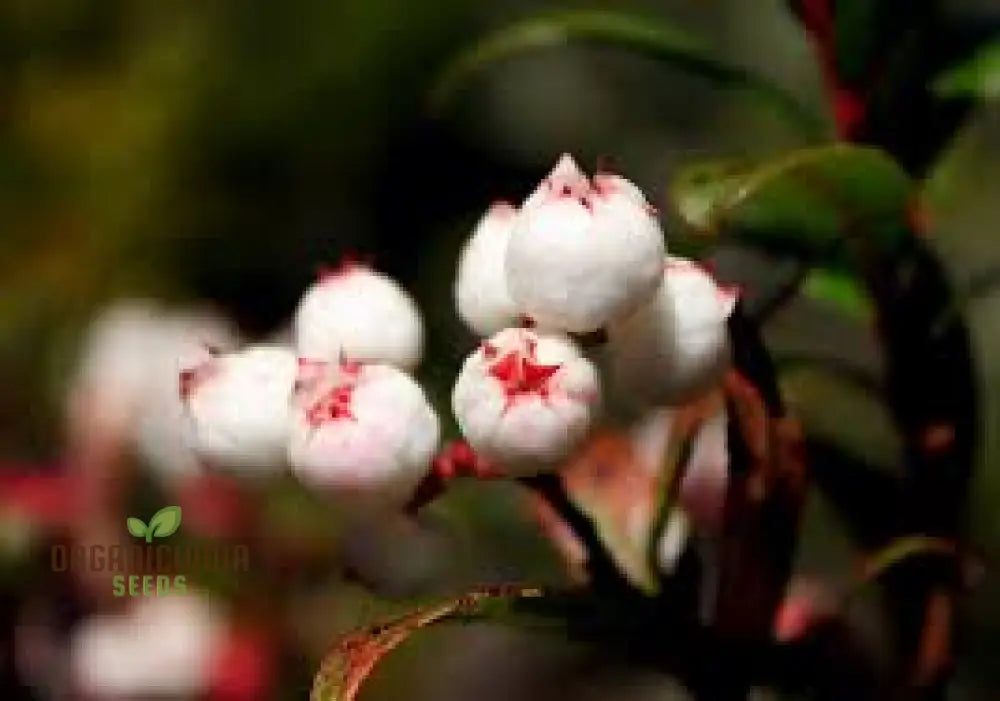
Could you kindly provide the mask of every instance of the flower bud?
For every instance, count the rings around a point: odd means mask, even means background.
[[[163,478],[200,473],[200,462],[186,441],[189,429],[189,422],[183,401],[178,390],[178,378],[181,372],[209,361],[215,355],[233,348],[236,344],[235,332],[224,319],[202,311],[186,311],[164,313],[150,340],[152,346],[149,359],[150,386],[139,413],[135,436],[135,448],[146,464]]]
[[[76,691],[90,698],[107,699],[193,697],[205,692],[208,683],[211,658],[222,637],[224,622],[205,596],[190,593],[186,596],[162,596],[139,600],[126,615],[95,615],[83,620],[72,632],[68,652],[73,685]]]
[[[124,435],[133,424],[134,420],[152,381],[150,362],[155,346],[151,339],[156,335],[160,311],[154,303],[144,300],[125,300],[114,303],[97,316],[90,328],[81,352],[81,360],[72,384],[69,398],[71,423],[86,423],[76,428],[82,433],[99,432],[111,432]]]
[[[533,193],[528,199],[511,234],[505,261],[505,269],[510,295],[520,310],[543,326],[574,332],[586,332],[599,329],[614,319],[632,312],[652,295],[660,281],[665,248],[659,224],[647,205],[637,202],[633,191],[620,187],[593,189],[570,172],[560,180]],[[557,170],[579,171],[570,158],[565,166],[561,162]]]
[[[457,379],[452,396],[452,406],[461,431],[474,450],[510,476],[522,476],[556,468],[587,436],[594,422],[600,399],[598,372],[570,340],[558,336],[542,335],[526,329],[506,329],[492,337],[466,359]]]
[[[411,369],[419,363],[423,342],[423,324],[418,308],[408,293],[389,277],[356,263],[346,263],[324,276],[306,291],[298,307],[293,324],[298,355],[336,363],[343,357],[353,361],[391,364],[404,369]]]
[[[708,272],[695,263],[681,258],[670,256],[662,274],[662,284],[654,297],[629,317],[609,326],[609,349],[611,380],[617,394],[635,404],[656,405],[681,403],[704,391],[720,380],[728,364],[729,356],[727,321],[736,304],[737,295],[734,291],[720,287]]]
[[[162,477],[197,473],[201,465],[186,443],[188,421],[178,393],[178,373],[209,360],[214,349],[226,349],[235,345],[235,333],[226,320],[205,310],[164,310],[150,301],[122,300],[107,308],[92,325],[79,370],[70,390],[70,432],[77,444],[71,448],[75,455],[87,455],[89,445],[114,445],[121,449],[135,449],[145,465]]]
[[[182,374],[181,388],[190,421],[190,439],[192,447],[204,459],[216,465],[246,473],[269,471],[286,465],[287,444],[291,413],[291,400],[297,369],[296,357],[290,349],[277,346],[253,346],[236,353],[217,356]]]
[[[411,498],[418,484],[428,472],[440,438],[439,420],[421,388],[409,375],[389,365],[343,362],[329,365],[324,377],[317,379],[315,365],[304,363],[305,381],[299,384],[288,455],[293,471],[304,483],[337,496],[348,496],[369,506],[400,508]]]
[[[460,254],[454,292],[459,314],[465,323],[480,336],[488,336],[504,328],[515,325],[519,313],[508,292],[504,264],[509,238],[517,217],[517,210],[507,202],[498,202],[493,205],[481,220]]]

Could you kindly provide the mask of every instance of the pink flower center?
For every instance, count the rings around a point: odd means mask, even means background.
[[[330,421],[343,420],[357,420],[351,409],[353,394],[359,380],[361,369],[361,363],[347,360],[342,355],[339,366],[341,380],[339,384],[328,390],[307,409],[306,417],[308,422],[315,427]],[[308,364],[316,361],[306,361],[300,360],[300,369],[304,362]],[[319,365],[326,366],[325,362]]]
[[[499,360],[491,365],[488,374],[500,382],[508,399],[512,399],[518,396],[538,394],[543,397],[547,396],[549,389],[548,385],[550,380],[560,369],[561,365],[545,365],[536,362],[533,357],[533,348],[530,356],[515,351],[511,351],[502,356]]]
[[[307,421],[314,427],[328,422],[342,420],[357,420],[351,410],[354,388],[353,384],[343,384],[333,388],[311,405],[307,411]]]

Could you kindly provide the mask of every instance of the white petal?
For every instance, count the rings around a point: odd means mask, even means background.
[[[349,401],[350,417],[314,423],[307,417],[308,405],[297,409],[288,452],[294,473],[305,483],[332,494],[361,499],[366,506],[400,508],[407,502],[428,471],[440,439],[439,420],[420,386],[402,371],[387,365],[362,365]],[[331,375],[330,391],[342,383],[342,379]]]
[[[590,183],[587,177],[570,154],[564,153],[557,162],[554,168],[522,204],[522,208],[529,208],[549,200],[553,197],[564,194],[574,197],[583,197],[590,189]]]
[[[511,234],[505,264],[509,292],[516,304],[529,316],[544,326],[575,332],[586,332],[601,328],[615,318],[628,314],[652,296],[661,279],[664,251],[663,235],[655,218],[630,198],[589,193],[581,197],[555,195],[524,208]]]
[[[493,205],[479,223],[460,255],[454,291],[459,314],[468,326],[481,336],[488,336],[504,328],[515,325],[518,315],[518,311],[508,292],[504,265],[509,238],[517,217],[517,210],[507,203],[498,203]]]
[[[541,334],[523,329],[507,329],[495,335],[466,359],[456,381],[452,396],[452,406],[461,431],[473,449],[486,458],[497,463],[507,475],[517,476],[553,469],[573,452],[590,432],[599,409],[600,389],[597,371],[568,338]],[[512,352],[530,358],[534,364],[560,367],[546,382],[545,392],[526,392],[508,395],[502,383],[489,373],[491,366]]]
[[[213,373],[190,394],[186,404],[192,427],[191,443],[200,456],[221,467],[233,469],[245,474],[272,472],[285,466],[287,442],[291,415],[291,400],[297,369],[297,358],[292,350],[276,346],[254,346],[237,353],[221,356],[210,361],[213,365]]]
[[[656,295],[632,315],[609,327],[609,347],[612,381],[616,394],[636,404],[657,405],[681,403],[708,389],[720,380],[728,365],[729,355],[727,320],[733,309],[734,296],[717,285],[710,275],[692,262],[671,257]]]
[[[300,302],[294,321],[296,347],[300,357],[337,362],[344,356],[355,361],[389,363],[409,370],[419,364],[423,342],[423,323],[413,298],[390,277],[360,267],[327,276],[308,289]]]

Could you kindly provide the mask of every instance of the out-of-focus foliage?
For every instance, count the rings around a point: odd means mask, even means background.
[[[680,71],[702,77],[721,86],[743,90],[768,103],[808,136],[819,136],[822,132],[821,120],[802,106],[793,96],[741,67],[729,64],[713,56],[705,44],[676,26],[629,14],[602,12],[576,12],[529,20],[513,25],[485,38],[462,54],[445,69],[431,97],[440,110],[475,71],[490,67],[502,60],[532,50],[561,47],[576,43],[615,47],[634,55],[647,57],[666,65],[675,64]]]
[[[939,94],[946,96],[959,96],[989,98],[994,98],[1000,95],[1000,43],[992,43],[982,48],[969,60],[948,70],[936,80],[935,86]]]
[[[317,265],[359,248],[416,290],[428,316],[431,362],[420,370],[443,407],[458,357],[472,344],[456,321],[449,290],[458,243],[491,197],[520,198],[554,155],[569,148],[589,159],[611,154],[645,189],[662,192],[680,168],[721,158],[756,164],[825,135],[791,129],[775,102],[798,114],[823,113],[826,70],[788,8],[806,2],[644,0],[559,4],[559,9],[588,11],[564,32],[532,33],[530,22],[507,38],[532,47],[562,45],[572,33],[593,35],[590,44],[512,58],[483,71],[432,120],[425,111],[427,92],[451,60],[475,40],[552,6],[528,0],[506,3],[293,0],[280,3],[125,0],[13,0],[0,6],[0,387],[0,450],[4,457],[58,458],[64,385],[84,323],[102,301],[121,294],[210,301],[237,318],[251,337],[278,332]],[[996,9],[991,0],[944,2],[945,14],[930,11],[931,1],[837,2],[835,61],[846,93],[871,97],[871,110],[854,125],[860,140],[890,149],[912,175],[927,176],[932,236],[927,240],[961,290],[1000,265],[995,184],[1000,176],[1000,113],[994,102],[972,113],[973,98],[996,96],[996,48],[968,49],[997,25],[982,13]],[[884,408],[872,397],[881,363],[857,290],[841,273],[806,279],[805,295],[775,314],[765,333],[775,356],[804,360],[784,380],[793,404],[816,434],[842,451],[822,453],[828,470],[863,473],[870,489],[841,500],[877,514],[898,478],[903,447]],[[402,649],[371,688],[373,698],[524,698],[535,688],[537,698],[663,698],[663,682],[611,672],[595,681],[595,660],[518,637],[490,636],[473,627],[443,633],[426,647]],[[431,527],[463,534],[400,549],[373,536],[364,542],[366,558],[408,562],[378,570],[386,589],[461,589],[478,580],[558,579],[553,558],[506,485],[473,486],[448,495],[428,516]],[[751,203],[779,202],[774,210],[737,206],[734,222],[783,245],[761,258],[740,258],[733,279],[745,284],[748,298],[766,297],[791,241],[812,257],[841,235],[841,200],[788,177],[781,166],[752,190]],[[1000,539],[1000,478],[993,467],[1000,450],[1000,300],[987,284],[956,307],[969,315],[982,411],[972,519],[976,541],[995,557]],[[281,606],[298,651],[286,654],[287,697],[299,699],[332,633],[381,617],[374,597],[319,575],[288,586]],[[849,156],[804,167],[833,177],[836,191],[864,209],[881,188],[875,219],[900,222],[911,183],[872,150],[861,167]],[[1000,685],[993,653],[1000,626],[995,578],[970,601],[966,654],[959,666],[956,699],[992,698]],[[270,499],[268,568],[283,573],[288,555],[276,542],[324,552],[334,549],[325,506],[282,494]],[[842,570],[860,550],[857,543],[829,535],[840,530],[838,510],[809,509],[800,560],[819,570]],[[714,173],[686,191],[684,214],[703,221],[714,203],[754,169],[739,167],[728,180]],[[638,59],[607,49],[628,33],[655,46]],[[616,25],[593,22],[611,9],[650,19]],[[815,237],[790,239],[786,224],[805,222]],[[24,552],[15,529],[4,529],[11,551]],[[869,165],[889,176],[868,188]],[[842,373],[817,369],[817,361],[837,360]],[[707,76],[742,89],[719,91]],[[658,53],[672,59],[666,68],[649,59]],[[952,130],[966,117],[969,125],[952,140]],[[13,588],[34,586],[27,574]],[[684,27],[663,34],[653,26]],[[695,78],[676,68],[697,67]],[[921,41],[940,30],[941,41]]]

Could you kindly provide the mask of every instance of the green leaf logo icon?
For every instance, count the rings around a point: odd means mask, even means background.
[[[141,520],[134,517],[129,517],[127,520],[127,527],[130,534],[138,538],[143,538],[146,534],[146,524]]]
[[[165,538],[175,533],[178,529],[181,522],[182,512],[180,506],[167,506],[156,512],[150,520],[148,526],[140,519],[133,517],[128,518],[126,524],[130,534],[138,538],[144,538],[147,543],[151,543],[153,538]]]

